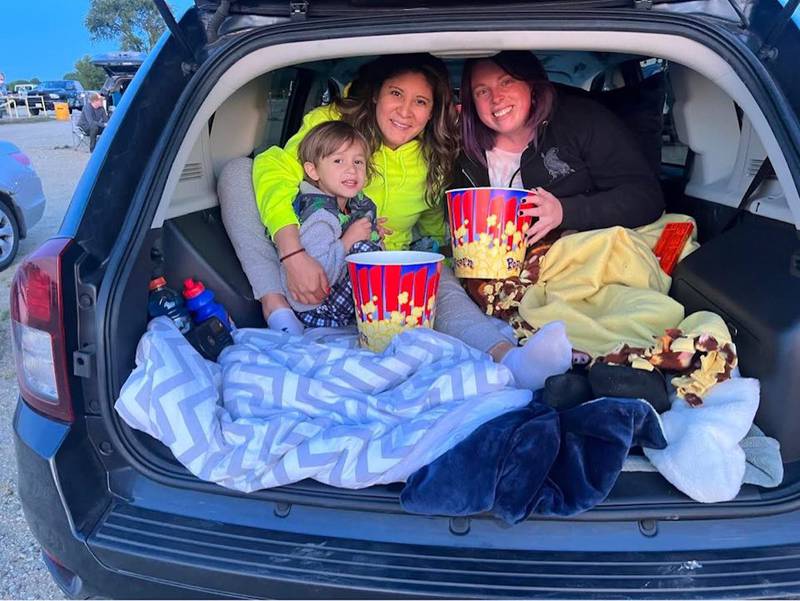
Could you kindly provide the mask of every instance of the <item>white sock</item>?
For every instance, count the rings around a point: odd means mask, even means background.
[[[545,325],[521,347],[513,348],[502,358],[501,363],[507,367],[513,374],[518,387],[535,391],[544,387],[545,380],[550,376],[564,373],[570,369],[572,364],[572,347],[567,337],[564,324],[560,321],[554,321]]]
[[[267,320],[267,324],[270,329],[282,331],[292,335],[302,335],[304,331],[304,326],[290,308],[280,308],[271,312]]]

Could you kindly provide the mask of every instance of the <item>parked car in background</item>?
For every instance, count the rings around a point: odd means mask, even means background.
[[[64,102],[68,104],[70,112],[74,110],[82,110],[84,89],[80,82],[73,80],[54,80],[42,82],[27,92],[31,96],[38,95],[43,97],[46,110],[53,110],[55,102]],[[38,114],[40,109],[36,108],[32,108],[31,113],[35,115]]]
[[[0,140],[0,272],[13,262],[18,248],[19,240],[26,237],[28,230],[40,220],[44,212],[46,201],[40,179],[34,170],[28,156],[12,143]]]
[[[14,86],[14,93],[20,95],[24,96],[28,94],[31,90],[37,87],[36,84],[18,84]]]
[[[124,52],[120,51],[95,55],[92,59],[92,64],[101,68],[107,73],[107,78],[100,92],[106,99],[106,106],[109,111],[118,103],[139,68],[144,61],[146,54],[139,52]]]

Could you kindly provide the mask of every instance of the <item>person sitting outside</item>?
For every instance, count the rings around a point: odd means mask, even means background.
[[[5,82],[5,76],[3,72],[0,72],[0,118],[2,118],[4,113],[8,110],[7,107],[7,101],[4,97],[8,95],[8,90],[7,86]]]
[[[83,107],[80,118],[77,126],[89,136],[90,146],[90,153],[94,150],[97,138],[103,131],[109,119],[108,115],[103,104],[103,99],[101,95],[95,92],[90,95],[89,103]]]

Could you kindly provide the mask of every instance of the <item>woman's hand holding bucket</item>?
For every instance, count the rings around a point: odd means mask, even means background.
[[[325,272],[320,263],[303,251],[287,259],[284,263],[286,270],[288,292],[299,302],[310,305],[320,303],[326,298],[330,291],[329,283]]]
[[[525,241],[527,246],[534,244],[543,238],[551,231],[560,226],[563,221],[563,208],[558,198],[543,188],[537,187],[525,198],[519,212],[520,216],[529,216],[535,218],[531,226],[525,234]]]
[[[330,291],[330,286],[324,270],[319,262],[305,252],[298,252],[302,247],[297,226],[290,225],[282,228],[275,234],[274,241],[278,249],[278,255],[286,260],[280,260],[286,270],[287,282],[287,288],[292,297],[299,302],[310,305],[320,303],[326,298]]]

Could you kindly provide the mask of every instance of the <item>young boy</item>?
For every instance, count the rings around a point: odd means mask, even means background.
[[[349,253],[381,250],[375,204],[361,192],[371,174],[369,146],[365,138],[351,126],[341,121],[330,121],[314,127],[301,142],[298,151],[299,158],[305,172],[305,179],[300,186],[300,191],[294,202],[294,208],[301,224],[299,232],[302,249],[320,263],[332,285],[329,295],[320,305],[306,305],[297,301],[288,292],[285,268],[281,267],[281,280],[286,296],[300,321],[307,327],[339,327],[356,323],[352,288],[344,258]]]

